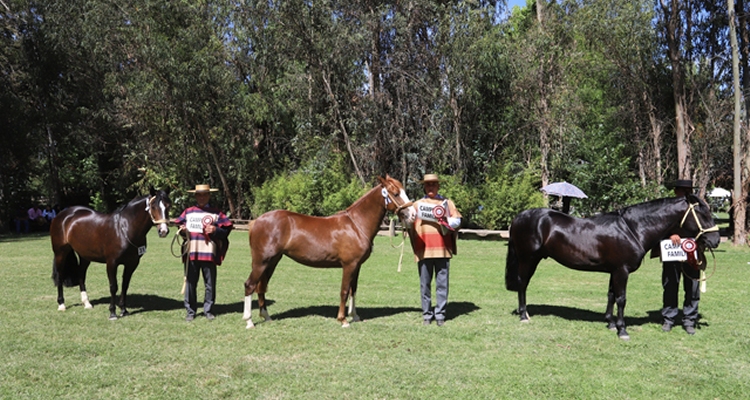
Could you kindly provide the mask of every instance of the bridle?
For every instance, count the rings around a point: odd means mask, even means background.
[[[695,238],[696,241],[703,233],[711,232],[715,232],[719,231],[719,227],[717,225],[704,229],[696,213],[695,208],[701,204],[697,203],[690,203],[684,215],[680,224],[680,228],[682,228],[689,214],[693,214],[692,215],[699,229],[699,232]]]
[[[163,223],[168,223],[168,220],[164,218],[159,219],[155,219],[152,213],[151,208],[151,202],[158,196],[153,196],[146,198],[146,206],[145,210],[149,215],[151,219],[153,224],[155,225]],[[166,214],[165,212],[162,214]]]
[[[383,192],[385,200],[385,204],[386,208],[392,201],[396,206],[396,210],[392,212],[397,215],[404,209],[413,206],[413,201],[404,202],[406,203],[399,205],[395,196],[383,185]]]

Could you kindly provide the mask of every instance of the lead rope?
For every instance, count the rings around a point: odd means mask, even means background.
[[[183,282],[181,291],[181,295],[184,295],[186,287],[186,277],[189,260],[189,257],[187,257],[189,250],[188,246],[185,245],[188,240],[184,238],[180,235],[180,229],[175,234],[172,241],[170,248],[172,255],[176,258],[184,257]],[[176,254],[174,250],[174,245],[177,241],[180,248],[180,254]]]
[[[714,263],[713,269],[710,275],[706,277],[705,269],[700,271],[700,278],[693,278],[686,273],[684,267],[685,263],[681,262],[680,264],[682,272],[686,279],[690,279],[695,282],[700,282],[700,293],[706,293],[707,289],[706,281],[713,276],[716,271],[716,259],[712,248],[707,249],[711,252]]]
[[[397,272],[401,273],[402,262],[404,253],[406,230],[402,225],[402,242],[397,246],[393,246],[393,238],[395,235],[395,220],[391,219],[390,222],[389,230],[390,244],[392,248],[401,248],[398,265]]]

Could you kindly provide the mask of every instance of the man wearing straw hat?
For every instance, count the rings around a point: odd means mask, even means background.
[[[232,223],[222,211],[209,205],[211,193],[219,190],[201,183],[188,193],[195,193],[196,205],[188,208],[173,222],[180,227],[180,232],[187,235],[187,254],[185,275],[186,287],[184,295],[184,302],[187,312],[186,321],[193,321],[196,315],[197,305],[197,285],[199,276],[202,272],[205,288],[203,311],[208,320],[213,320],[215,317],[212,311],[216,296],[217,265],[221,265],[228,246],[228,236],[233,227]]]
[[[424,186],[425,197],[413,203],[418,213],[409,236],[419,269],[421,302],[423,321],[423,325],[429,325],[434,318],[439,326],[444,325],[448,295],[450,259],[456,252],[457,230],[461,223],[461,215],[452,201],[438,194],[440,186],[440,180],[436,174],[426,174],[421,182]],[[436,306],[432,308],[431,293],[431,285],[433,274],[435,278]]]

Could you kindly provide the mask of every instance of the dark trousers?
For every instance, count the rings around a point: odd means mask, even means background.
[[[695,326],[698,318],[698,309],[700,298],[700,283],[698,280],[701,273],[686,263],[676,262],[665,262],[663,265],[662,282],[663,288],[663,308],[661,312],[665,323],[673,324],[679,312],[678,305],[678,300],[680,283],[680,279],[683,278],[684,301],[683,304],[683,317],[682,324],[685,326]]]
[[[424,259],[418,262],[420,279],[421,306],[424,320],[430,320],[434,319],[440,321],[445,319],[445,312],[448,300],[449,276],[449,272],[450,258],[433,258],[431,259]],[[431,302],[431,283],[434,275],[435,277],[436,304],[433,310]]]
[[[184,300],[184,304],[188,315],[195,316],[197,308],[197,287],[199,276],[202,272],[205,288],[204,303],[203,308],[204,314],[211,313],[212,307],[214,305],[216,293],[216,282],[217,268],[215,263],[207,261],[200,261],[190,260],[186,272],[186,287]]]

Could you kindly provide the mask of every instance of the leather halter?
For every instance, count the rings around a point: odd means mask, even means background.
[[[719,227],[717,225],[704,229],[701,224],[700,220],[698,218],[696,213],[695,208],[701,204],[697,203],[690,203],[684,215],[680,224],[680,228],[682,228],[687,218],[688,214],[692,214],[699,229],[699,233],[695,238],[696,241],[703,233],[710,232],[715,232],[719,231]]]
[[[160,219],[154,219],[153,215],[151,212],[151,203],[156,197],[157,196],[153,196],[151,197],[146,199],[146,206],[145,210],[149,215],[151,219],[153,224],[155,225],[168,222],[168,220],[164,218]]]
[[[400,206],[396,200],[396,198],[390,191],[390,190],[383,185],[388,197],[388,200],[396,204],[396,209],[393,214],[399,214],[401,210],[412,206],[414,202],[410,201],[409,201],[401,205]],[[387,207],[387,202],[386,205]]]

